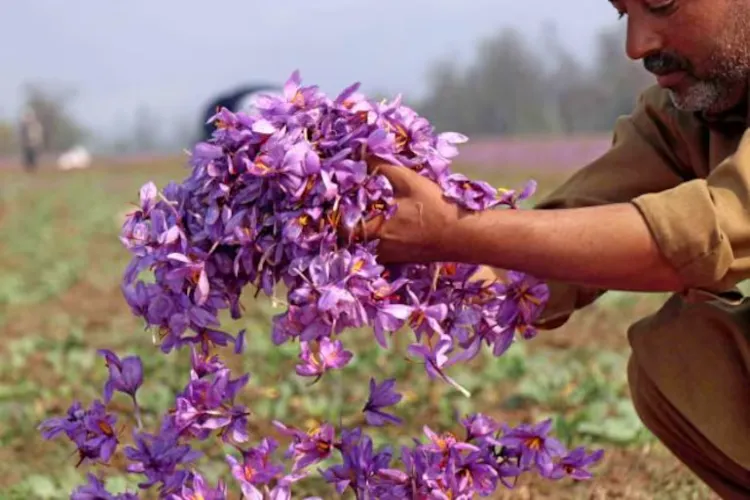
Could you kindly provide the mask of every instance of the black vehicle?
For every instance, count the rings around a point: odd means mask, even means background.
[[[282,89],[274,85],[259,84],[245,86],[226,92],[213,99],[205,109],[202,115],[201,130],[201,140],[204,141],[210,138],[215,128],[213,124],[207,122],[217,111],[217,109],[223,107],[235,112],[248,108],[251,98],[258,94],[280,94]]]

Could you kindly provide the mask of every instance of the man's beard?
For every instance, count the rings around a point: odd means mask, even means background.
[[[681,71],[687,73],[688,77],[692,81],[687,88],[681,90],[667,89],[670,97],[675,107],[681,110],[693,112],[703,111],[720,112],[732,107],[736,104],[738,88],[744,88],[748,77],[748,65],[744,62],[746,51],[731,58],[723,58],[713,57],[707,62],[712,68],[709,74],[700,77],[696,75],[693,65],[685,58],[672,52],[663,52],[647,56],[643,61],[645,69],[655,75],[663,75],[673,72]]]
[[[712,80],[697,80],[686,89],[681,91],[676,91],[668,88],[669,96],[674,106],[678,109],[691,112],[708,112],[719,113],[733,107],[736,103],[736,94],[734,91],[738,83],[733,84]]]

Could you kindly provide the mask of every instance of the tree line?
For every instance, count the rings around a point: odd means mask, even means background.
[[[559,40],[553,27],[546,31],[546,38],[534,44],[516,30],[506,29],[478,43],[474,60],[464,65],[452,60],[437,61],[428,72],[428,93],[421,102],[415,103],[420,112],[428,118],[441,130],[457,130],[473,136],[482,135],[498,136],[536,134],[573,134],[610,131],[617,117],[631,112],[638,94],[654,81],[641,65],[628,59],[624,54],[625,37],[621,25],[601,31],[596,38],[593,61],[586,65]]]

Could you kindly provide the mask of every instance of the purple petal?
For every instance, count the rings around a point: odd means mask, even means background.
[[[253,123],[252,127],[252,131],[259,134],[270,135],[275,133],[276,129],[272,123],[267,120],[263,119],[259,119]]]
[[[195,295],[197,305],[201,305],[205,304],[209,294],[210,289],[208,277],[205,269],[202,269],[200,273]]]

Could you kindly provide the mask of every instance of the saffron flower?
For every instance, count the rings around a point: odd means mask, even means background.
[[[103,349],[98,351],[105,359],[106,364],[109,370],[109,377],[105,385],[104,392],[104,401],[108,403],[111,399],[113,392],[118,391],[129,395],[134,398],[137,390],[143,384],[143,367],[141,359],[137,356],[130,356],[126,357],[121,360],[116,354],[108,350]]]
[[[548,419],[536,425],[522,425],[515,429],[506,428],[506,432],[497,440],[501,444],[520,454],[520,466],[524,469],[529,469],[532,465],[537,467],[543,476],[550,476],[554,468],[553,458],[561,456],[565,453],[565,449],[561,443],[554,438],[548,435],[552,425],[552,420]]]
[[[394,391],[395,383],[395,379],[388,379],[378,385],[375,380],[371,378],[369,387],[370,393],[367,401],[363,410],[368,424],[375,426],[381,426],[386,423],[401,424],[401,419],[382,410],[383,408],[394,405],[402,399],[402,395]]]

